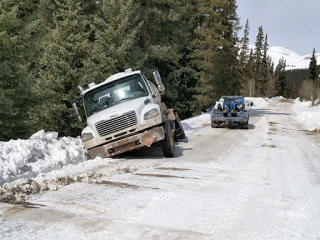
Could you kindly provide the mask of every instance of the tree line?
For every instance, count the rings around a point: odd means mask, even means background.
[[[167,90],[163,97],[169,107],[175,107],[182,119],[199,114],[202,110],[209,107],[222,95],[267,96],[281,95],[287,97],[293,96],[294,89],[292,81],[287,76],[283,59],[275,67],[268,54],[268,37],[260,26],[254,49],[249,49],[249,21],[245,24],[243,37],[238,36],[241,28],[237,14],[236,0],[117,0],[1,0],[0,8],[0,141],[27,137],[40,129],[57,131],[60,135],[79,136],[81,127],[74,117],[71,102],[79,96],[77,85],[84,86],[91,82],[100,83],[110,75],[128,68],[139,69],[144,73],[156,68],[160,73]],[[313,77],[314,73],[310,71],[309,76]]]

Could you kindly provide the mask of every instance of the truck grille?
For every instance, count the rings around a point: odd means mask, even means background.
[[[98,121],[95,125],[100,136],[104,136],[117,132],[135,125],[137,125],[137,118],[134,110],[130,112],[126,113],[121,116],[108,120],[103,120],[99,122]]]

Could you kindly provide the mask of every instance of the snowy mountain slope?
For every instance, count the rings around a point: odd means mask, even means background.
[[[300,55],[297,53],[286,48],[277,46],[274,46],[269,48],[268,54],[271,58],[275,65],[276,66],[281,58],[283,57],[286,61],[287,66],[286,69],[288,70],[295,69],[308,68],[312,54],[306,55]],[[316,53],[316,57],[318,64],[320,61],[320,53]],[[250,45],[250,48],[254,49],[254,45]]]

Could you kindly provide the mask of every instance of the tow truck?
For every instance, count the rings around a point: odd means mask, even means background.
[[[243,96],[222,96],[216,103],[211,112],[211,127],[216,128],[224,126],[230,126],[235,125],[243,129],[248,129],[249,119],[249,109],[246,105],[246,102]],[[252,103],[249,104],[252,106]]]

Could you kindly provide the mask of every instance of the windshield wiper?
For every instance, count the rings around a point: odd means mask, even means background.
[[[134,96],[129,96],[131,97],[126,97],[119,100],[113,103],[118,103],[123,101],[126,100],[134,99],[136,97]]]

